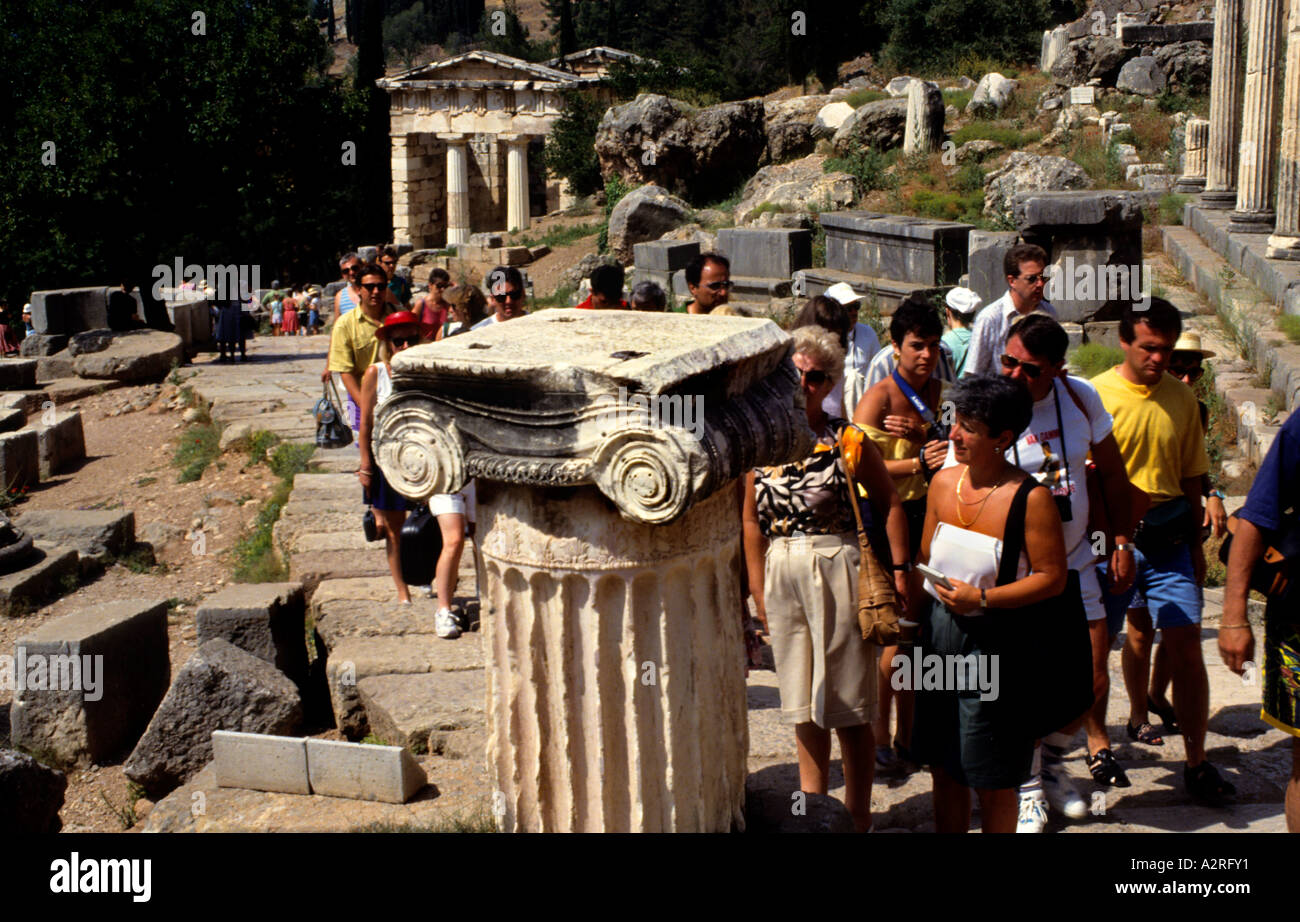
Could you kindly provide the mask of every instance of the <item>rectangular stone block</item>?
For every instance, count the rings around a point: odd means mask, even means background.
[[[0,434],[0,491],[7,491],[38,483],[39,475],[39,442],[37,432],[31,429],[25,429],[15,432]]]
[[[1083,324],[1084,342],[1097,344],[1117,349],[1121,348],[1119,333],[1119,321],[1093,321]]]
[[[43,415],[38,417],[35,426],[38,442],[39,473],[42,480],[47,479],[68,465],[84,459],[86,455],[84,433],[80,411],[56,411],[51,414],[53,419],[47,423]]]
[[[427,777],[410,752],[400,746],[387,746],[314,739],[308,739],[307,744],[307,763],[312,793],[321,795],[393,803],[405,803],[427,783]]]
[[[807,229],[762,229],[729,228],[718,231],[718,247],[731,261],[731,276],[789,279],[796,270],[812,267],[811,251],[812,231]]]
[[[1122,43],[1128,45],[1151,44],[1167,44],[1179,42],[1198,41],[1212,44],[1214,35],[1214,23],[1210,21],[1194,21],[1181,23],[1161,24],[1149,24],[1126,22],[1120,22],[1118,29],[1118,37]]]
[[[0,390],[12,391],[30,389],[35,388],[37,381],[38,360],[33,358],[7,358],[0,362]]]
[[[174,302],[167,305],[168,314],[186,349],[202,347],[212,342],[211,302],[204,300],[196,302]]]
[[[1096,100],[1096,88],[1092,86],[1079,86],[1070,88],[1070,98],[1069,100],[1071,105],[1094,105]]]
[[[212,732],[213,762],[218,786],[284,793],[312,794],[308,771],[306,739],[262,734],[216,730]]]
[[[103,563],[128,551],[135,541],[134,512],[113,510],[32,510],[21,513],[16,523],[37,541],[56,546],[75,549],[81,557],[95,558]]]
[[[634,264],[637,271],[648,270],[671,273],[679,269],[684,269],[700,252],[700,244],[696,241],[670,241],[660,240],[633,244]]]
[[[308,666],[305,636],[305,603],[302,584],[298,583],[233,584],[201,602],[196,614],[198,645],[218,637],[273,665],[301,687],[307,679]]]
[[[513,246],[511,247],[503,247],[493,251],[495,260],[499,265],[508,266],[518,266],[528,264],[532,259],[530,249],[524,246]]]
[[[56,355],[42,356],[36,359],[37,365],[35,380],[37,384],[45,384],[63,378],[69,378],[75,376],[75,370],[73,360],[69,353],[65,351]]]
[[[916,286],[954,284],[966,272],[969,225],[914,217],[863,212],[822,213],[819,220],[826,233],[826,268],[877,278],[908,281]]]
[[[1007,293],[1007,286],[1003,263],[1006,252],[1016,243],[1018,235],[1014,232],[972,230],[968,242],[969,287],[980,296],[985,305]]]
[[[389,744],[404,746],[416,754],[425,752],[430,731],[481,727],[485,724],[486,679],[483,670],[440,672],[411,675],[381,675],[359,679],[357,689],[373,735]]]
[[[55,290],[33,291],[30,297],[33,327],[40,333],[69,334],[108,327],[107,302],[112,288],[100,286]]]
[[[1142,220],[1141,203],[1136,196],[1125,192],[1103,190],[1099,191],[1076,191],[1020,193],[1015,196],[1013,205],[1016,227],[1022,234],[1034,233],[1043,228],[1067,227],[1074,228],[1085,225],[1104,225],[1109,229],[1119,230],[1136,228],[1140,234]]]
[[[102,761],[125,753],[137,741],[169,687],[170,675],[166,600],[132,600],[97,604],[20,635],[15,644],[15,664],[25,660],[27,679],[33,678],[33,662],[46,663],[46,687],[15,689],[11,715],[13,745],[63,765]]]
[[[77,552],[71,549],[44,549],[38,547],[34,557],[20,570],[0,576],[0,614],[15,616],[25,614],[38,603],[58,596],[64,589],[64,582],[76,576],[80,564]]]

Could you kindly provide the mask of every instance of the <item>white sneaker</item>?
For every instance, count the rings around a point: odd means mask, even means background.
[[[435,618],[435,627],[437,635],[444,639],[454,639],[460,636],[461,631],[452,612],[448,609],[444,608],[437,611]]]
[[[1085,819],[1088,815],[1088,807],[1072,781],[1059,766],[1050,765],[1044,762],[1041,774],[1042,786],[1048,802],[1053,809],[1070,819]]]
[[[1043,833],[1047,822],[1047,801],[1040,791],[1035,793],[1021,796],[1018,823],[1016,833]]]

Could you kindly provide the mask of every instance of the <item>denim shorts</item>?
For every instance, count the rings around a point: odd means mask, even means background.
[[[1190,548],[1187,544],[1177,544],[1146,554],[1134,547],[1137,574],[1133,586],[1118,595],[1103,590],[1103,600],[1106,607],[1108,624],[1113,635],[1124,625],[1125,614],[1140,594],[1156,628],[1177,627],[1201,623],[1202,593],[1195,580]],[[1108,561],[1098,564],[1098,572],[1104,588],[1109,588]]]

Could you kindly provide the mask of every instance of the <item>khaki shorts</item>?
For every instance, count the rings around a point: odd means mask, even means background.
[[[792,724],[811,722],[828,729],[868,724],[874,717],[877,694],[878,647],[862,639],[857,619],[857,589],[860,552],[855,534],[771,539],[766,555],[764,585],[765,603],[777,673],[783,721]]]

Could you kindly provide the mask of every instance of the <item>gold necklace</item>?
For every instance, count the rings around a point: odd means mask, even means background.
[[[961,497],[961,485],[967,478],[970,466],[966,466],[959,480],[956,492],[959,504],[972,505],[977,502],[980,504],[975,516],[968,521],[963,517],[960,505],[956,511],[958,519],[962,526],[968,528],[977,521],[989,499],[1005,482],[1005,478],[993,486],[982,500],[966,501]]]

